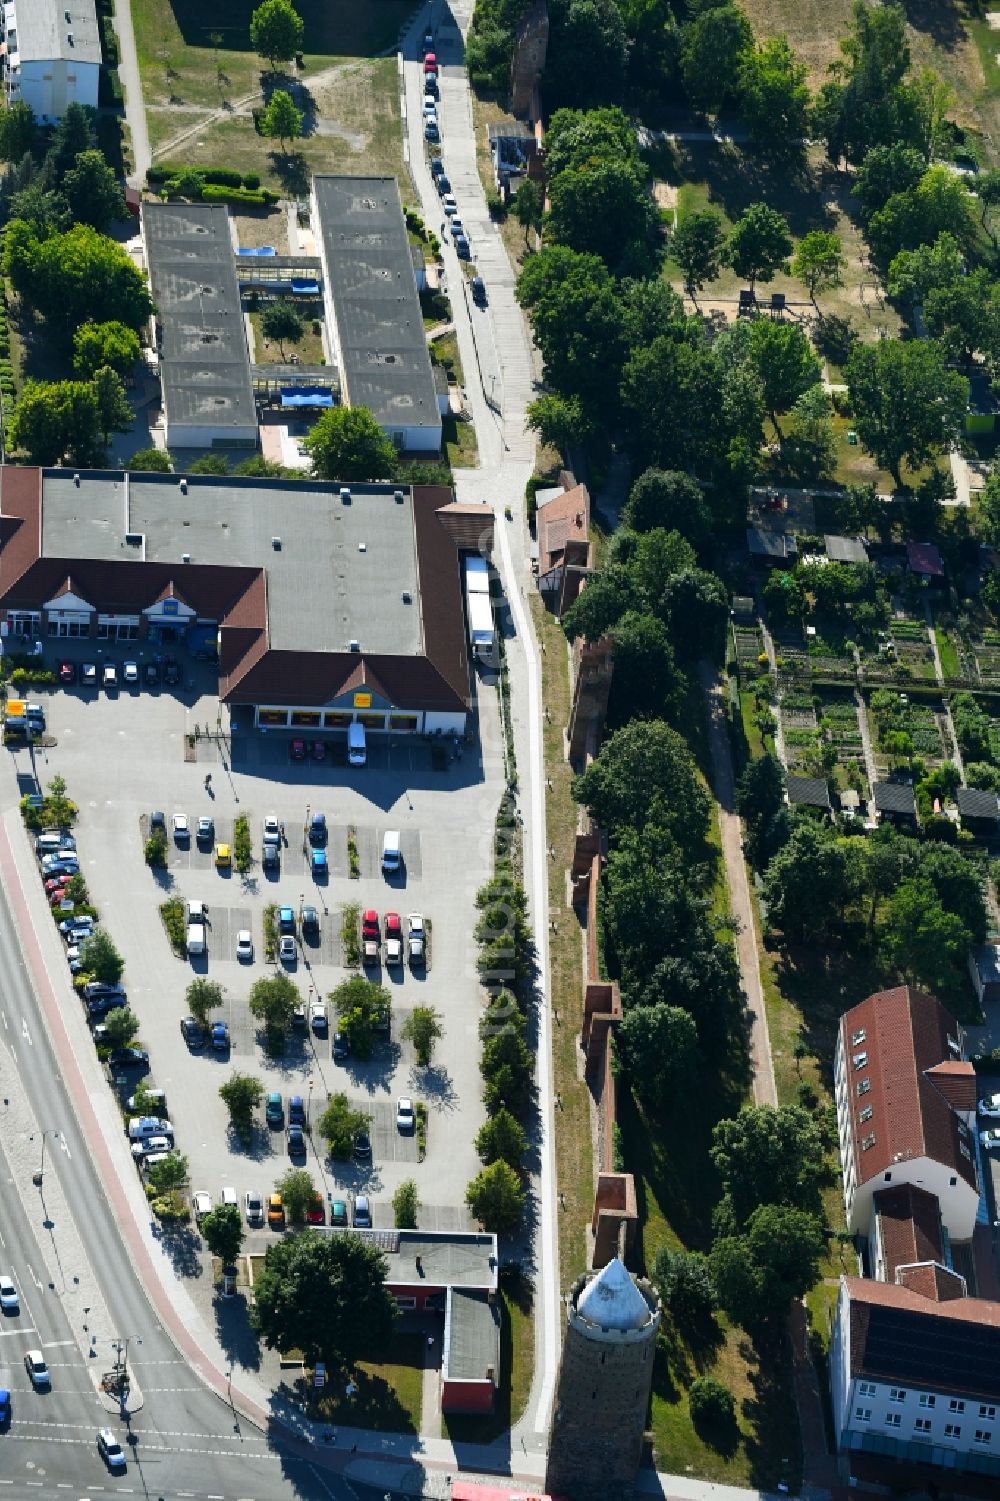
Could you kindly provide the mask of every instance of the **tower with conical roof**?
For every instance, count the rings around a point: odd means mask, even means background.
[[[567,1298],[567,1324],[549,1438],[546,1490],[574,1501],[604,1501],[631,1496],[640,1463],[653,1374],[656,1337],[661,1317],[660,1304],[650,1283],[633,1278],[617,1256],[598,1272],[579,1278]]]

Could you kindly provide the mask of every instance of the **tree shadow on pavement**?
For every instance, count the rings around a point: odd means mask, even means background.
[[[204,1268],[199,1253],[202,1244],[200,1236],[189,1227],[179,1226],[161,1226],[157,1225],[154,1229],[176,1272],[181,1276],[199,1278],[204,1274]]]
[[[245,1293],[238,1291],[234,1296],[226,1298],[219,1295],[214,1300],[214,1307],[217,1338],[228,1360],[235,1366],[254,1371],[259,1370],[261,1363],[260,1342],[249,1322],[249,1306]]]

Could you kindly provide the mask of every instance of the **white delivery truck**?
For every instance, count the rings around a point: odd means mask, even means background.
[[[356,721],[350,724],[348,728],[348,763],[353,766],[362,766],[366,764],[367,755],[365,726],[361,723]]]

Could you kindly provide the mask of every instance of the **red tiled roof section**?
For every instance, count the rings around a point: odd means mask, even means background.
[[[906,553],[909,566],[916,572],[933,577],[944,577],[944,568],[939,548],[934,544],[908,541],[906,545]]]
[[[852,1340],[852,1370],[855,1362],[854,1331],[858,1325],[864,1326],[867,1308],[875,1306],[892,1308],[934,1318],[942,1318],[963,1323],[989,1326],[1000,1330],[1000,1303],[976,1297],[969,1297],[947,1301],[943,1305],[927,1298],[907,1287],[860,1277],[846,1277],[844,1280],[851,1304]]]
[[[975,1068],[971,1062],[957,1059],[942,1062],[925,1071],[927,1079],[936,1087],[954,1109],[960,1111],[975,1111],[977,1101],[977,1085]]]
[[[895,1279],[897,1284],[934,1302],[948,1302],[966,1297],[965,1281],[956,1273],[936,1262],[898,1268]]]
[[[589,495],[585,486],[580,484],[547,502],[537,512],[537,529],[540,573],[544,574],[556,565],[565,552],[567,542],[571,540],[588,543]]]
[[[887,1171],[896,1160],[926,1157],[948,1166],[975,1189],[977,1182],[973,1160],[960,1150],[959,1119],[940,1089],[928,1078],[928,1071],[952,1058],[948,1040],[958,1038],[957,1024],[935,997],[907,986],[873,994],[841,1018],[841,1036],[846,1068],[857,1181],[864,1184]],[[874,1133],[874,1144],[865,1152],[860,1144],[867,1134]],[[865,1123],[859,1120],[860,1111],[870,1105],[873,1114]],[[856,1086],[866,1078],[871,1088],[859,1097]],[[854,1058],[866,1053],[865,1065],[855,1067]],[[864,1040],[854,1045],[852,1037],[863,1031]]]
[[[41,491],[42,475],[40,469],[6,465],[0,468],[0,593],[4,594],[36,563],[41,551]]]
[[[463,706],[469,701],[469,679],[459,553],[452,538],[435,513],[452,502],[451,491],[444,487],[413,487],[412,498],[424,652],[427,661]],[[406,702],[413,703],[412,694],[408,692]],[[382,667],[375,669],[382,677]]]
[[[893,1281],[897,1267],[914,1263],[943,1260],[944,1253],[941,1235],[939,1202],[936,1196],[910,1184],[880,1190],[873,1198],[886,1268],[886,1280]]]

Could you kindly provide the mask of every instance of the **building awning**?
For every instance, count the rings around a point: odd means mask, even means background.
[[[296,388],[281,388],[281,408],[296,408],[333,407],[335,403],[334,395],[330,390],[317,387],[300,387]]]

